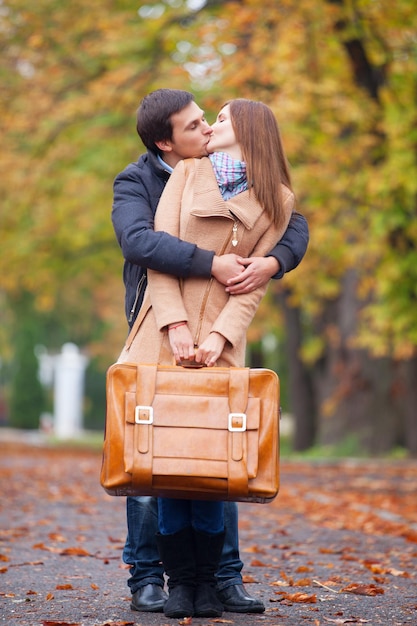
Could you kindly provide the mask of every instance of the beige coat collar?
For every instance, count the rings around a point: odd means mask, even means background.
[[[201,205],[197,205],[192,209],[191,214],[200,217],[204,217],[223,216],[230,219],[238,219],[248,231],[252,229],[262,213],[263,209],[250,195],[251,191],[245,191],[239,194],[239,201],[235,201],[237,196],[227,200],[227,205],[221,196],[211,163],[207,157],[204,157],[198,161],[195,161],[196,167],[194,193],[195,200],[201,201]]]

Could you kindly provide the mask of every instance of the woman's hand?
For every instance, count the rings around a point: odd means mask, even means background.
[[[168,335],[174,358],[177,363],[182,360],[194,360],[195,353],[193,339],[190,331],[187,322],[177,322],[179,323],[174,323],[168,326]]]
[[[209,367],[215,366],[217,360],[223,351],[226,340],[224,336],[216,332],[211,332],[198,348],[196,352],[195,359],[197,363],[202,363]]]

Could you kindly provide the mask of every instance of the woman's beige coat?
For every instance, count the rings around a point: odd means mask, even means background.
[[[218,366],[243,366],[245,358],[246,332],[267,286],[260,288],[249,294],[230,296],[222,285],[213,278],[197,278],[179,279],[170,275],[148,270],[148,285],[141,310],[118,362],[132,362],[173,364],[173,357],[168,338],[167,325],[186,319],[197,347],[211,331],[219,332],[227,339],[223,353],[217,363]],[[226,201],[222,199],[210,160],[206,157],[201,159],[189,159],[179,162],[171,176],[161,197],[155,217],[155,230],[163,230],[184,240],[195,243],[202,248],[215,251],[216,256],[232,252],[243,257],[264,256],[272,249],[286,230],[294,205],[294,197],[291,191],[283,186],[283,195],[286,219],[282,228],[278,230],[273,226],[261,207],[250,192],[246,191]],[[237,226],[237,246],[232,245],[232,230],[235,222]]]

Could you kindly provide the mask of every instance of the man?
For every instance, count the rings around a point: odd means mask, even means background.
[[[181,159],[206,156],[208,141],[212,131],[191,93],[161,88],[145,97],[137,111],[137,131],[148,151],[135,163],[131,163],[115,179],[112,218],[114,229],[124,257],[124,281],[126,289],[125,307],[129,325],[132,326],[140,307],[146,285],[146,268],[183,277],[194,276],[215,277],[232,294],[247,293],[267,282],[271,277],[278,278],[298,265],[305,253],[308,242],[308,227],[304,217],[295,213],[283,238],[266,258],[241,259],[231,253],[218,258],[212,252],[153,229],[153,220],[159,199],[172,170]],[[130,497],[127,501],[127,516],[128,534],[123,555],[124,561],[131,565],[128,584],[132,594],[131,609],[139,611],[161,612],[167,597],[163,590],[164,580],[155,539],[158,527],[156,498]],[[218,595],[226,611],[249,613],[262,613],[266,609],[261,601],[248,595],[243,586],[241,572],[243,564],[239,557],[237,503],[226,503],[225,510],[226,537],[217,579]]]

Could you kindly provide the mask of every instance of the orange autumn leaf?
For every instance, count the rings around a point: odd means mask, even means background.
[[[396,568],[387,568],[384,572],[393,576],[398,577],[410,578],[411,575],[408,572],[395,569]]]
[[[49,620],[45,620],[42,622],[42,626],[81,626],[81,624],[79,623],[68,622],[58,621],[52,620],[54,621]]]
[[[410,529],[407,529],[402,535],[405,539],[411,542],[417,543],[417,532]]]
[[[330,622],[336,624],[340,624],[357,623],[362,624],[369,623],[369,620],[357,618],[353,617],[354,618],[340,618],[334,619],[323,616],[323,618],[326,622]]]
[[[243,575],[242,580],[243,578],[243,583],[252,583],[256,582],[255,578],[253,576],[249,575]]]
[[[57,533],[54,532],[50,532],[48,536],[51,541],[53,541],[62,542],[62,543],[67,541],[67,539],[61,535]]]
[[[266,550],[265,549],[260,547],[257,545],[252,545],[245,549],[245,552],[252,553],[266,554]]]
[[[385,573],[385,571],[384,567],[379,564],[373,563],[368,563],[364,562],[365,567],[367,567],[372,573],[377,574],[381,574]]]
[[[293,585],[294,586],[300,586],[302,587],[307,586],[311,586],[311,581],[309,578],[305,578],[294,582]]]
[[[270,586],[286,587],[290,586],[289,582],[286,580],[278,580],[271,583],[270,582]]]
[[[48,593],[46,596],[46,600],[49,601],[50,601],[54,599],[54,595],[52,593]]]
[[[61,555],[82,556],[91,556],[89,552],[82,548],[77,547],[73,547],[71,548],[67,548],[61,551],[60,552]]]
[[[344,588],[340,591],[356,594],[356,595],[371,596],[381,595],[385,593],[383,589],[373,584],[364,585],[353,583]]]
[[[56,588],[58,590],[72,590],[73,588],[74,587],[70,584],[64,584],[60,585],[57,585]]]
[[[117,622],[112,621],[108,621],[98,626],[135,626],[135,622],[127,621],[115,621]]]
[[[60,549],[54,547],[48,546],[47,546],[43,543],[37,543],[39,544],[34,544],[32,547],[32,549],[38,549],[54,553],[60,553]]]
[[[315,593],[310,595],[303,593],[299,592],[290,594],[286,592],[282,594],[282,600],[286,600],[290,602],[299,603],[317,603],[317,597]]]

